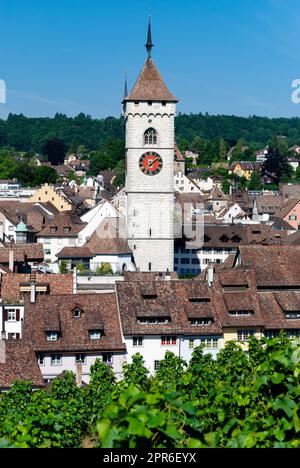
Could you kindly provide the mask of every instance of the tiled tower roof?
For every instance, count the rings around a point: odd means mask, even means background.
[[[168,89],[165,83],[152,58],[148,58],[145,63],[141,72],[129,96],[124,101],[161,101],[178,102],[178,99],[172,95],[172,94]]]

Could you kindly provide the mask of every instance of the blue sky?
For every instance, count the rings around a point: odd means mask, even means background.
[[[300,35],[300,0],[52,0],[0,0],[0,78],[7,83],[7,104],[0,104],[0,117],[5,117],[9,112],[20,113],[30,116],[53,116],[57,111],[72,116],[82,111],[95,117],[120,116],[124,72],[128,73],[129,87],[133,85],[146,57],[145,47],[148,15],[151,9],[155,61],[171,91],[180,99],[178,110],[184,112],[219,114],[281,116],[300,116],[300,106],[291,102],[292,81],[300,78],[300,57],[298,44]]]

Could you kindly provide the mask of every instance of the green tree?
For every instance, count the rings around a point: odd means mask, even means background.
[[[228,146],[228,145],[223,138],[220,140],[219,151],[219,158],[221,161],[225,161],[227,160]]]
[[[224,179],[222,185],[222,190],[224,193],[225,194],[229,194],[230,192],[231,184],[230,180],[226,179]]]
[[[181,358],[175,355],[174,353],[167,351],[165,355],[164,359],[159,362],[158,369],[156,373],[156,378],[154,384],[155,386],[157,382],[162,382],[164,385],[169,384],[174,385],[181,376],[186,365],[185,361]]]
[[[91,368],[90,384],[84,390],[84,396],[88,410],[88,418],[89,426],[92,427],[93,423],[97,420],[102,413],[103,410],[110,400],[116,385],[116,379],[111,367],[105,363],[97,359],[95,363]]]
[[[41,150],[42,154],[47,156],[49,161],[52,165],[56,165],[63,164],[66,156],[67,148],[65,144],[61,139],[57,138],[53,138],[46,141],[44,145],[42,146]]]
[[[46,183],[51,184],[56,184],[58,179],[58,175],[56,170],[54,168],[46,166],[41,166],[43,167],[37,167],[33,172],[33,183],[32,181],[33,186],[37,187],[42,185]]]
[[[253,171],[250,182],[249,181],[248,189],[251,190],[257,191],[262,190],[263,186],[262,182],[261,181],[261,176],[259,171]]]
[[[113,274],[113,272],[111,264],[107,263],[102,263],[101,266],[98,267],[96,271],[96,274],[100,276],[112,276]]]
[[[132,363],[130,364],[127,363],[123,365],[124,382],[129,385],[135,386],[143,390],[148,390],[150,386],[149,371],[145,368],[143,356],[137,352],[132,358]]]
[[[68,264],[67,261],[63,260],[61,262],[60,260],[59,268],[60,274],[66,274],[68,270],[67,268]]]

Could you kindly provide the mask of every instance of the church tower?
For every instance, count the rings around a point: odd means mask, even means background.
[[[169,91],[152,59],[151,53],[153,47],[151,33],[151,25],[149,20],[148,37],[146,47],[148,56],[141,72],[130,94],[127,93],[127,83],[125,88],[124,111],[126,126],[126,180],[127,202],[127,233],[129,245],[133,252],[137,268],[143,272],[159,272],[174,271],[174,229],[173,225],[174,211],[174,149],[176,104],[178,100]]]

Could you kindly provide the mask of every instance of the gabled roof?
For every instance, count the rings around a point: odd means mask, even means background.
[[[65,238],[72,237],[77,237],[79,232],[86,226],[86,223],[83,223],[79,217],[74,213],[74,214],[67,212],[61,212],[39,232],[38,237],[61,237]],[[65,232],[65,228],[69,228],[69,232]],[[54,233],[54,228],[56,230]]]
[[[300,204],[300,200],[298,199],[291,199],[286,203],[280,208],[279,208],[275,214],[275,216],[282,219],[286,217],[293,209],[295,209],[298,204]]]
[[[240,246],[239,249],[242,266],[247,269],[252,269],[255,273],[257,285],[262,287],[266,286],[267,287],[287,287],[300,286],[300,246],[296,245],[260,246]]]
[[[152,58],[148,58],[145,63],[141,72],[130,94],[124,101],[161,101],[178,102],[178,99],[171,94],[157,68],[154,63]]]
[[[194,335],[220,335],[222,331],[218,323],[214,310],[214,303],[210,304],[211,298],[207,285],[199,281],[192,282],[188,281],[162,281],[149,279],[148,283],[135,281],[118,282],[116,288],[123,331],[124,335],[185,335],[189,336]],[[143,317],[146,318],[158,318],[167,317],[171,319],[170,323],[153,325],[139,323],[138,319]],[[195,327],[191,323],[191,319],[210,319],[212,323]],[[200,299],[199,303],[192,299]]]
[[[175,158],[176,162],[185,162],[185,158],[184,157],[180,151],[176,143],[175,144]]]
[[[73,294],[73,275],[71,274],[58,275],[52,274],[47,274],[37,273],[36,277],[37,285],[45,284],[49,284],[49,289],[48,293],[52,295],[67,294]],[[25,284],[30,284],[30,274],[23,274],[13,273],[9,272],[9,273],[2,276],[1,291],[1,296],[5,301],[10,300],[19,300],[22,295],[20,291],[20,287]],[[37,245],[41,245],[43,248],[42,244],[34,244]]]
[[[124,351],[125,347],[122,341],[121,331],[117,308],[116,298],[115,294],[83,294],[79,297],[82,313],[80,318],[75,318],[73,313],[74,308],[78,307],[78,297],[75,295],[50,295],[37,298],[37,302],[33,304],[28,302],[25,303],[24,340],[31,344],[32,348],[37,352],[51,352],[76,351],[80,352],[97,351],[109,352],[114,351]],[[57,342],[47,342],[46,335],[46,331],[59,331],[59,336]],[[89,332],[93,330],[102,330],[101,340],[90,340]]]
[[[33,349],[21,340],[19,341],[6,341],[1,343],[1,347],[4,347],[5,357],[5,363],[0,362],[0,389],[7,389],[11,387],[14,381],[31,381],[34,387],[42,387],[44,384],[44,380],[41,372]]]
[[[216,200],[220,201],[220,200],[224,201],[228,201],[228,198],[221,189],[221,188],[216,185],[213,189],[209,197],[208,196],[208,200]]]

